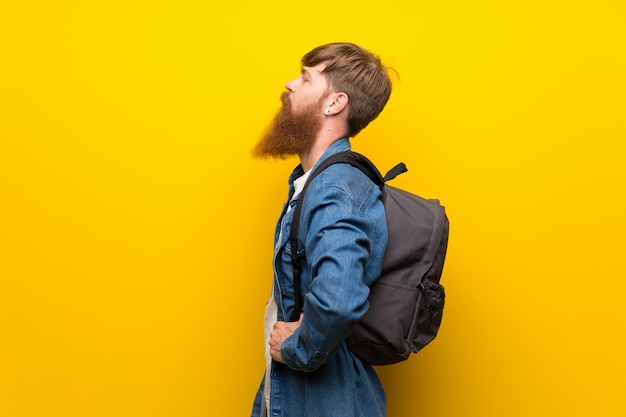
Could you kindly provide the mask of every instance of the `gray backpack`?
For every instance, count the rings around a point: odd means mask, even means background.
[[[313,179],[327,167],[337,163],[347,163],[358,168],[382,189],[388,228],[388,243],[384,257],[381,275],[372,286],[368,300],[370,307],[347,340],[350,350],[363,361],[372,365],[386,365],[406,360],[412,352],[416,353],[435,338],[441,323],[445,296],[444,288],[439,283],[443,268],[447,248],[449,225],[444,209],[437,200],[428,200],[394,187],[388,186],[385,182],[408,170],[402,162],[383,177],[372,163],[364,156],[354,152],[347,151],[332,155],[325,160],[310,174],[294,209],[294,216],[290,232],[291,251],[294,276],[295,308],[292,320],[299,318],[302,307],[300,284],[301,267],[297,256],[299,220],[306,189]]]

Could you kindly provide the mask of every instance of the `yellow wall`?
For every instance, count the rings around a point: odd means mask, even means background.
[[[250,159],[249,150],[278,105],[284,82],[298,75],[300,56],[319,43],[352,40],[376,51],[401,74],[384,114],[353,142],[356,149],[368,154],[383,169],[402,159],[411,171],[394,182],[428,197],[439,197],[448,208],[452,230],[444,278],[449,298],[440,335],[432,345],[406,363],[379,370],[389,399],[389,416],[622,416],[626,414],[624,280],[626,92],[626,7],[622,1],[437,1],[239,2],[118,0],[50,1],[3,0],[0,11],[0,416],[174,417],[246,415],[263,370],[261,318],[269,286],[273,223],[286,192],[285,179],[296,161],[262,162]]]

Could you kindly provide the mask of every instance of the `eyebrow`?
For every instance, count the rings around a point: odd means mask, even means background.
[[[301,70],[301,75],[305,75],[309,77],[311,77],[311,73],[303,67]]]

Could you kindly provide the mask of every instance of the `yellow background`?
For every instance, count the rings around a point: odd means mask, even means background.
[[[447,289],[447,306],[438,340],[404,364],[378,369],[388,394],[389,416],[626,416],[624,280],[626,92],[626,5],[620,0],[437,1],[234,2],[118,0],[52,1],[2,0],[0,8],[0,416],[174,417],[247,415],[263,369],[261,320],[270,285],[273,226],[286,193],[286,178],[297,160],[267,162],[250,159],[249,150],[277,108],[284,83],[298,75],[300,57],[314,46],[331,41],[353,41],[373,50],[401,74],[387,109],[354,142],[355,149],[368,154],[383,171],[402,159],[411,170],[393,183],[428,197],[440,197],[451,219],[451,238],[443,281]]]

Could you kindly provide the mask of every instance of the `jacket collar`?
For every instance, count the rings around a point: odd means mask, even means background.
[[[312,168],[312,170],[316,168],[320,163],[331,155],[340,152],[346,151],[351,149],[351,144],[347,136],[339,139],[332,143],[316,162]],[[300,163],[292,172],[289,178],[290,187],[294,180],[298,178],[304,174],[304,171]]]

